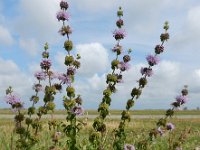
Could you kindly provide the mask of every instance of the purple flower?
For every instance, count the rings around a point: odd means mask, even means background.
[[[157,130],[161,137],[164,133],[163,131],[160,126]]]
[[[167,123],[166,127],[168,131],[169,130],[172,130],[176,127],[171,123]]]
[[[63,20],[61,21],[69,20],[69,14],[67,12],[63,11],[59,11],[57,14],[57,17],[58,21]]]
[[[48,74],[50,78],[50,80],[57,79],[59,74],[55,72],[51,71],[49,71]]]
[[[113,48],[112,49],[113,52],[117,52],[118,55],[122,53],[123,49],[122,51],[122,46],[118,45],[117,45]]]
[[[9,94],[11,95],[6,95],[5,99],[7,103],[11,105],[15,105],[17,103],[21,103],[21,99],[19,98],[20,97],[15,94]]]
[[[42,71],[38,72],[37,72],[33,75],[39,80],[45,80],[46,78],[46,73]]]
[[[70,26],[63,26],[58,32],[63,36],[65,36],[67,34],[68,35],[72,33],[72,30]]]
[[[41,68],[45,70],[49,70],[51,66],[51,61],[49,60],[42,60],[42,62],[40,64]]]
[[[129,144],[125,144],[124,146],[124,150],[135,150],[135,149],[134,145]]]
[[[5,99],[7,103],[11,105],[13,110],[13,111],[17,111],[23,108],[23,104],[19,96],[15,94],[8,94],[10,95],[6,95]]]
[[[187,101],[187,97],[185,96],[180,95],[176,97],[176,102],[180,104],[181,105],[185,104]]]
[[[62,0],[60,3],[60,8],[65,10],[69,9],[67,8],[69,7],[67,2]]]
[[[164,50],[164,46],[160,45],[156,45],[155,49],[155,53],[158,54],[162,53]]]
[[[43,90],[43,88],[41,84],[34,84],[33,89],[37,92],[39,92]]]
[[[123,20],[121,19],[119,19],[119,21],[118,19],[116,23],[117,27],[121,28],[124,24]]]
[[[74,75],[76,73],[76,69],[72,67],[69,67],[67,70],[67,75]]]
[[[83,115],[84,111],[82,107],[80,106],[74,106],[76,107],[72,108],[71,112],[76,115]]]
[[[148,67],[143,68],[143,66],[140,71],[142,75],[144,75],[150,77],[153,75],[153,71],[152,68],[146,68]]]
[[[113,37],[117,40],[119,40],[124,39],[124,38],[126,35],[126,33],[124,29],[117,29],[119,30],[115,30],[113,33]]]
[[[70,76],[69,76],[65,74],[59,74],[58,77],[58,79],[62,81],[63,84],[71,84],[72,81],[71,80]]]
[[[157,65],[159,62],[159,58],[157,56],[149,55],[146,57],[146,61],[147,60],[149,65],[152,66]]]
[[[118,65],[118,67],[121,71],[125,71],[129,69],[130,68],[130,64],[124,62],[120,62]]]

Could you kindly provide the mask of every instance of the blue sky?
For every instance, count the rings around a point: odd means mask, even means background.
[[[178,0],[175,2],[172,0],[140,0],[111,0],[104,2],[97,0],[69,0],[70,25],[73,29],[73,33],[71,37],[75,44],[75,51],[81,54],[82,58],[82,65],[77,75],[77,79],[75,85],[77,89],[77,93],[81,94],[84,100],[84,107],[87,109],[96,109],[102,97],[102,92],[105,87],[105,74],[109,72],[110,62],[113,57],[110,49],[116,44],[111,32],[116,29],[115,22],[117,18],[115,13],[120,5],[124,10],[124,19],[127,36],[122,42],[124,49],[133,48],[131,68],[124,76],[124,83],[118,86],[118,91],[113,97],[111,108],[116,109],[123,109],[127,100],[130,96],[131,89],[136,86],[140,75],[139,71],[141,66],[147,66],[145,58],[148,54],[152,54],[155,46],[160,43],[159,38],[164,21],[168,20],[170,24],[170,39],[165,45],[165,51],[161,56],[161,61],[159,65],[154,68],[154,76],[148,79],[148,86],[144,89],[143,94],[134,107],[137,109],[166,109],[178,94],[186,83],[189,87],[190,94],[189,96],[190,100],[186,106],[190,108],[195,108],[200,105],[200,65],[199,61],[200,53],[200,45],[199,41],[200,33],[200,2],[195,0]],[[0,0],[0,100],[0,107],[9,107],[3,100],[4,92],[7,86],[12,85],[19,95],[20,94],[27,107],[29,104],[29,98],[33,93],[32,86],[36,80],[33,77],[33,73],[41,68],[39,66],[44,43],[48,42],[50,46],[51,60],[52,58],[54,68],[61,72],[65,72],[66,69],[63,63],[66,54],[63,48],[64,38],[57,33],[62,24],[56,20],[56,14],[59,9],[59,0]],[[56,101],[58,108],[62,108],[62,97],[65,93],[64,91],[57,97]]]

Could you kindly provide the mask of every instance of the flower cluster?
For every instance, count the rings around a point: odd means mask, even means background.
[[[6,91],[5,101],[9,104],[10,104],[12,108],[14,111],[18,111],[22,109],[23,107],[23,103],[18,95],[13,93],[12,88],[13,87],[9,87]]]

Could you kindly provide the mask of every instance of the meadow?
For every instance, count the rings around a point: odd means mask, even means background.
[[[169,120],[176,125],[175,129],[172,135],[166,133],[163,137],[159,137],[152,142],[151,150],[168,150],[168,141],[170,135],[177,139],[179,138],[180,134],[187,130],[190,132],[187,135],[187,139],[182,146],[184,150],[193,150],[198,147],[200,147],[200,118],[182,118],[180,119],[176,117]],[[132,119],[130,123],[126,125],[128,126],[126,131],[127,135],[127,142],[134,144],[146,138],[148,138],[148,134],[151,129],[155,127],[157,122],[158,118],[147,118],[143,119]],[[15,141],[19,135],[13,133],[14,127],[14,119],[0,119],[0,150],[9,150],[15,146]],[[39,142],[30,150],[47,150],[52,144],[52,131],[49,132],[48,123],[48,119],[42,119],[42,126],[43,130],[38,134]],[[92,127],[92,123],[93,123],[92,119],[87,119],[83,117],[79,119],[85,122],[84,129],[80,130],[80,132],[78,136],[77,141],[83,145],[83,150],[85,144],[85,150],[88,143],[88,137],[89,133],[93,130]],[[107,129],[106,145],[106,149],[112,149],[112,142],[114,138],[114,129],[118,126],[120,119],[106,119]],[[139,110],[130,112],[134,115],[150,115],[148,114],[155,115],[164,115],[165,110]],[[183,115],[199,115],[200,111],[192,110],[186,111],[178,111],[176,116]],[[62,134],[59,145],[59,147],[62,147],[62,150],[66,147],[66,135]],[[13,114],[8,110],[0,110],[1,115],[6,114]],[[119,115],[120,110],[112,110],[110,113],[114,115]],[[55,114],[65,115],[63,110],[56,110]],[[92,115],[96,114],[96,111],[88,110],[88,115]],[[66,120],[63,120],[54,118],[58,122],[66,122]],[[27,110],[23,110],[24,114]]]

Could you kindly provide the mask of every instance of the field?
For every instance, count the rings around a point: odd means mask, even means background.
[[[200,118],[175,118],[170,120],[170,122],[174,123],[176,127],[173,133],[173,138],[179,138],[180,134],[186,129],[190,130],[190,132],[187,136],[187,139],[184,144],[183,147],[184,150],[192,150],[196,148],[196,147],[200,147]],[[132,144],[136,143],[141,140],[148,137],[149,131],[156,126],[157,118],[144,118],[142,119],[132,119],[130,123],[127,128],[128,137],[127,142]],[[10,150],[11,144],[11,140],[15,141],[16,135],[13,136],[13,140],[11,137],[14,127],[14,123],[13,119],[4,119],[6,118],[0,120],[0,150]],[[40,141],[32,150],[47,150],[52,145],[51,136],[52,136],[50,131],[49,133],[47,119],[43,119],[43,129],[39,136]],[[108,127],[109,135],[107,135],[107,145],[106,149],[112,149],[113,133],[112,131],[118,126],[119,120],[117,119],[108,119],[106,120]],[[169,136],[169,134],[167,134],[161,138],[160,137],[155,140],[152,145],[152,150],[168,150],[167,143]],[[84,128],[80,133],[79,139],[82,144],[83,145],[88,143],[88,136],[92,128],[93,119],[88,119],[87,124]],[[165,112],[161,110],[147,110],[145,111],[134,111],[132,115],[161,115]],[[200,113],[199,111],[179,111],[178,115],[199,115]],[[65,142],[66,138],[65,135],[62,135],[60,147],[65,147]],[[6,114],[13,114],[8,110],[1,110],[1,115]],[[120,110],[111,111],[111,115],[120,115]],[[97,113],[94,111],[87,111],[90,116]],[[57,114],[64,115],[64,112],[60,110],[55,112]],[[66,121],[64,120],[56,119],[59,121]],[[83,120],[85,118],[79,118]]]

